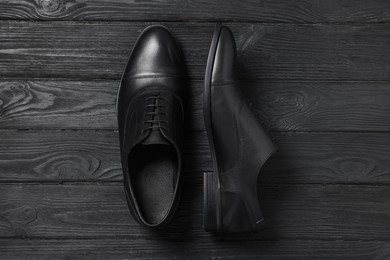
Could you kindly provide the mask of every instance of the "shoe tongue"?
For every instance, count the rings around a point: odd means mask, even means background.
[[[170,142],[164,137],[159,129],[153,129],[150,133],[148,137],[140,144],[145,145],[151,145],[155,144],[170,145]]]

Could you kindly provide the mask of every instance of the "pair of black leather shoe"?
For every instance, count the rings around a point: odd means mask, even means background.
[[[158,229],[169,223],[177,207],[180,195],[180,183],[185,99],[188,87],[183,56],[179,46],[167,29],[162,26],[150,26],[141,34],[134,47],[122,78],[117,99],[117,109],[122,163],[126,196],[131,213],[138,222],[153,229]],[[214,171],[204,175],[204,222],[206,231],[231,233],[257,231],[263,226],[263,216],[258,202],[257,189],[257,178],[262,165],[274,151],[272,143],[245,102],[239,91],[236,73],[236,52],[235,40],[229,28],[217,25],[211,45],[206,70],[204,96],[204,118],[210,145]]]

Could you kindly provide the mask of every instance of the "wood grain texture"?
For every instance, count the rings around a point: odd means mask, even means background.
[[[390,106],[388,106],[390,97],[390,82],[363,82],[355,81],[353,82],[285,82],[263,82],[243,83],[241,89],[258,118],[262,121],[265,126],[274,131],[335,131],[376,132],[387,132],[390,128]]]
[[[148,259],[152,258],[179,259],[220,258],[263,259],[383,259],[390,258],[389,232],[390,228],[390,179],[389,92],[390,72],[390,3],[385,0],[274,0],[190,1],[56,0],[10,0],[0,2],[0,259]],[[166,24],[183,48],[190,80],[186,130],[183,158],[183,197],[174,221],[168,228],[159,232],[152,232],[141,227],[133,220],[128,210],[123,187],[115,109],[116,92],[122,72],[135,41],[145,26],[160,23]],[[214,236],[203,231],[203,200],[202,181],[203,171],[212,171],[210,153],[202,116],[202,81],[214,26],[217,21],[225,22],[235,33],[239,61],[238,72],[243,93],[258,118],[274,137],[279,150],[263,167],[258,184],[260,201],[268,227],[263,232],[242,236]]]
[[[119,82],[113,81],[107,82],[91,81],[87,82],[53,81],[7,81],[5,82],[0,82],[0,124],[2,128],[17,128],[21,129],[42,128],[76,128],[80,129],[87,128],[107,128],[116,129],[116,117],[115,106],[117,89]]]
[[[278,151],[265,165],[260,176],[260,183],[315,183],[319,184],[334,183],[357,184],[390,184],[390,164],[388,157],[390,150],[390,138],[387,134],[343,133],[271,133],[275,138],[275,142],[278,147]],[[52,182],[75,181],[121,181],[122,177],[119,150],[117,132],[77,131],[0,131],[0,182],[41,182],[48,181]],[[183,169],[185,178],[197,183],[201,183],[202,172],[212,170],[210,153],[205,131],[186,135],[184,148]]]
[[[256,82],[242,82],[240,87],[245,97],[264,127],[273,131],[355,131],[388,132],[390,128],[390,82],[266,82],[258,81]],[[115,80],[99,81],[60,81],[56,80],[36,81],[22,81],[0,81],[0,128],[5,129],[102,129],[117,130],[117,124],[115,106],[117,90],[119,81]],[[192,81],[188,88],[189,96],[186,116],[187,120],[186,131],[204,131],[202,104],[203,81]]]
[[[114,132],[79,131],[1,131],[0,136],[0,180],[8,182],[11,181],[52,181],[56,182],[69,181],[108,181],[112,180],[117,181],[122,179],[118,133]],[[209,155],[209,149],[205,140],[205,133],[199,133],[194,135],[190,134],[186,136],[183,164],[183,170],[187,172],[200,171],[210,168]]]
[[[244,243],[238,243],[234,241],[217,241],[210,239],[200,239],[196,241],[178,241],[154,239],[150,240],[139,239],[135,240],[123,238],[107,238],[103,240],[99,239],[33,240],[0,240],[0,250],[3,259],[74,259],[190,259],[216,259],[220,258],[241,259],[257,259],[261,258],[270,259],[338,259],[342,260],[351,258],[356,259],[384,259],[390,257],[389,242],[373,241],[335,241],[291,240],[269,241],[248,241]]]
[[[280,183],[334,183],[373,184],[384,185],[389,183],[390,165],[388,158],[389,154],[390,139],[388,134],[350,133],[331,133],[271,133],[275,138],[275,142],[278,148],[278,152],[264,165],[260,179],[261,182]]]
[[[202,214],[203,203],[202,186],[187,182],[184,189],[183,198],[175,219],[169,227],[158,233],[140,227],[131,217],[126,204],[123,185],[119,183],[114,185],[3,185],[0,191],[0,237],[5,238],[77,238],[126,238],[136,240],[147,239],[152,246],[154,239],[161,241],[193,241],[202,238],[212,238],[212,235],[203,231]],[[250,241],[289,239],[316,240],[388,240],[390,207],[387,199],[390,194],[390,187],[385,186],[305,185],[284,185],[272,186],[262,185],[260,191],[260,200],[268,228],[261,232],[243,236],[219,236],[215,241],[226,240]]]
[[[314,25],[229,23],[235,34],[239,53],[239,74],[242,79],[319,81],[348,80],[389,80],[390,34],[390,24],[354,25]],[[1,78],[50,78],[77,79],[114,79],[119,80],[133,45],[140,32],[150,23],[131,23],[121,22],[109,23],[87,22],[31,22],[1,21],[0,26],[0,62]],[[213,23],[166,23],[181,44],[185,54],[190,78],[203,79],[206,61],[214,28]]]
[[[105,132],[77,132],[55,131],[50,132],[42,131],[35,132],[25,131],[15,132],[11,131],[0,132],[1,145],[0,154],[0,165],[1,179],[6,180],[22,181],[29,180],[37,180],[56,181],[61,182],[61,180],[93,180],[100,179],[104,180],[117,179],[121,173],[119,147],[119,143],[117,133]]]
[[[0,19],[68,20],[120,20],[139,21],[158,20],[169,21],[184,20],[211,21],[222,20],[272,22],[324,23],[335,22],[390,22],[390,7],[388,2],[381,0],[366,1],[362,0],[355,1],[347,0],[338,1],[330,0],[306,0],[298,1],[278,0],[252,1],[248,0],[242,1],[236,0],[227,2],[222,0],[209,2],[193,0],[187,1],[174,0],[164,1],[149,1],[145,2],[113,0],[80,0],[76,1],[66,0],[30,0],[16,1],[2,1],[0,5],[1,12]]]

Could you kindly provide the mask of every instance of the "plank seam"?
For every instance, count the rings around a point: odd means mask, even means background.
[[[82,241],[89,240],[105,240],[109,239],[118,240],[126,240],[130,239],[133,241],[150,240],[148,241],[158,240],[162,240],[157,238],[139,237],[128,236],[124,235],[112,236],[101,236],[86,236],[80,237],[66,236],[60,237],[38,236],[0,236],[0,241],[15,240],[21,240],[25,241],[32,240],[50,240],[55,241],[78,240]],[[335,239],[326,238],[322,239],[317,237],[305,237],[267,238],[252,238],[248,237],[242,238],[236,237],[236,238],[229,236],[228,239],[230,240],[222,240],[225,242],[236,242],[243,241],[247,242],[266,241],[312,241],[329,242],[333,241],[348,242],[390,242],[390,238],[388,239],[379,238],[357,239],[347,239],[333,238]],[[188,238],[173,239],[169,238],[163,240],[172,242],[179,241],[193,241],[195,238],[199,240],[203,239],[205,240],[209,237],[196,236]],[[217,236],[213,237],[223,239],[223,236]]]
[[[83,186],[96,186],[94,187],[102,186],[123,187],[123,180],[114,180],[116,181],[109,180],[105,181],[101,180],[95,181],[66,180],[62,181],[39,180],[29,181],[20,181],[10,180],[8,181],[0,181],[0,186],[16,186],[20,185],[29,186],[58,186],[62,187]],[[390,183],[381,183],[359,182],[310,182],[298,183],[276,182],[261,182],[260,187],[280,187],[293,186],[297,187],[302,186],[309,186],[340,187],[350,186],[353,187],[364,187],[368,188],[377,187],[390,187]],[[193,185],[193,181],[191,181],[193,187],[197,187],[201,188],[202,184],[200,180],[196,185]],[[183,184],[190,181],[183,180]],[[199,171],[199,176],[201,176],[200,173]]]
[[[293,22],[285,21],[287,22],[278,21],[278,22],[255,20],[241,20],[227,19],[229,20],[219,19],[202,20],[194,19],[186,19],[166,20],[162,19],[154,20],[135,19],[129,20],[117,20],[95,19],[74,20],[60,19],[31,19],[27,18],[23,19],[18,18],[12,19],[1,19],[0,17],[0,22],[32,22],[34,23],[39,22],[46,23],[50,22],[81,23],[106,23],[104,24],[113,23],[172,23],[188,23],[195,24],[218,23],[220,22],[225,23],[238,23],[247,24],[284,25],[343,25],[365,25],[386,24],[390,24],[390,21],[354,22]]]
[[[106,133],[111,132],[116,133],[118,132],[117,128],[60,128],[56,128],[51,128],[0,128],[0,132],[28,132],[32,133],[37,132],[35,133],[48,132],[89,132]],[[358,130],[315,130],[298,130],[300,131],[274,130],[272,129],[268,131],[271,135],[280,133],[287,134],[326,134],[330,133],[335,134],[368,134],[386,134],[390,133],[390,129],[385,131],[379,130],[366,130],[362,131]],[[186,134],[205,133],[205,130],[193,130],[185,132]]]

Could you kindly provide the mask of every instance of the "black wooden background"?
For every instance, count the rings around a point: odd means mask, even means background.
[[[165,258],[279,258],[382,259],[390,256],[390,2],[385,0],[276,0],[192,1],[173,0],[159,1],[89,0],[17,0],[0,2],[0,259],[30,259]],[[191,101],[189,105],[183,177],[184,192],[177,216],[171,226],[163,232],[155,233],[144,229],[134,222],[128,211],[123,190],[115,110],[116,93],[121,74],[136,38],[147,25],[160,23],[169,27],[184,49],[191,82]],[[213,236],[203,231],[202,214],[202,172],[211,170],[210,156],[201,113],[202,81],[214,24],[220,20],[233,29],[239,53],[242,90],[258,117],[269,130],[280,150],[265,166],[259,182],[260,200],[269,229],[257,234],[235,237]]]

